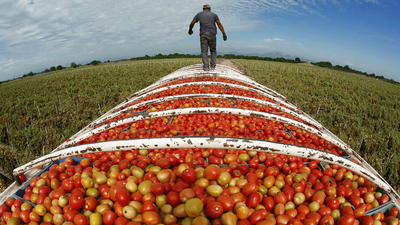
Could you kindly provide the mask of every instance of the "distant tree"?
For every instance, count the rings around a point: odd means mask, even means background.
[[[319,66],[324,67],[332,67],[332,66],[331,62],[325,61],[327,62],[321,62],[315,63]]]
[[[62,65],[58,65],[56,69],[58,70],[62,70],[63,69]]]
[[[55,65],[54,67],[53,65],[51,68],[50,66],[50,71],[55,71],[56,69]]]
[[[49,69],[45,69],[44,72],[49,72]]]
[[[31,70],[28,74],[28,76],[33,76],[34,74]]]
[[[349,70],[350,70],[350,68],[347,64],[345,67],[344,65],[344,69]]]
[[[93,65],[97,65],[101,63],[102,62],[98,60],[94,60],[89,64]]]
[[[300,58],[295,58],[295,62],[301,62]]]
[[[79,66],[74,62],[71,62],[70,66],[71,68],[75,68]]]

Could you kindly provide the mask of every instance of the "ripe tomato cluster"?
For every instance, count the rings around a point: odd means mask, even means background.
[[[28,186],[0,206],[0,224],[21,224],[90,225],[182,224],[245,225],[249,224],[266,225],[285,224],[296,225],[359,225],[392,225],[399,224],[397,207],[393,207],[386,213],[371,213],[379,206],[389,206],[391,199],[368,180],[363,177],[336,165],[324,164],[317,161],[290,156],[245,150],[188,148],[184,149],[149,149],[83,154],[80,159],[68,158],[51,166],[37,177],[31,179]],[[294,126],[294,122],[283,123],[279,121],[243,115],[207,113],[167,116],[144,119],[109,128],[82,141],[68,140],[77,145],[99,142],[129,139],[184,136],[214,136],[255,139],[313,148],[342,156],[342,149],[308,130]],[[301,122],[310,128],[316,128],[294,116],[293,108],[264,92],[269,92],[235,80],[215,77],[197,77],[175,80],[155,89],[149,94],[144,94],[133,102],[118,109],[124,111],[95,128],[129,117],[146,116],[153,112],[175,109],[206,107],[236,108],[268,113]],[[155,101],[146,105],[146,101],[159,100],[165,97],[189,94],[221,94],[237,96],[237,98],[223,98],[211,97]],[[244,100],[238,96],[255,99],[253,101]],[[258,100],[267,101],[268,105],[260,104]],[[181,85],[175,87],[160,89],[172,85]],[[201,81],[208,83],[188,84]]]
[[[83,144],[106,141],[142,138],[162,137],[185,136],[218,136],[244,138],[256,139],[295,145],[326,151],[338,155],[342,155],[342,150],[333,144],[316,135],[296,127],[280,122],[253,117],[223,114],[189,114],[187,115],[180,115],[172,117],[167,117],[153,118],[122,125],[118,127],[109,129],[84,140],[77,144]]]
[[[22,198],[10,198],[0,208],[1,223],[14,224],[53,224],[60,225],[115,224],[119,225],[150,224],[301,224],[309,225],[318,224],[357,224],[368,225],[376,223],[393,225],[398,223],[398,209],[394,207],[386,216],[381,212],[371,216],[365,213],[370,210],[388,202],[390,197],[377,191],[376,186],[366,179],[335,165],[330,165],[291,156],[256,152],[219,149],[157,149],[155,150],[139,150],[84,154],[79,162],[70,157],[57,164],[52,165],[38,177],[32,179],[24,191]]]
[[[185,78],[169,82],[170,83],[160,86],[163,87],[167,87],[167,86],[180,84],[194,82],[202,82],[200,81],[207,82],[205,81],[218,82],[227,83],[240,85],[246,87],[251,87],[251,86],[242,82],[229,79],[220,77],[196,77],[194,78]]]

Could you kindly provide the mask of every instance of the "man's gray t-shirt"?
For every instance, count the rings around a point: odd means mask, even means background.
[[[215,24],[217,20],[219,20],[218,16],[210,11],[211,10],[203,10],[203,11],[199,13],[192,19],[200,22],[200,34],[202,34],[206,32],[210,32],[214,34],[217,34],[217,29]]]

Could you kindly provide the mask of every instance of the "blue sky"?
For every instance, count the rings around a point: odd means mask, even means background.
[[[14,79],[32,71],[36,73],[57,65],[69,67],[71,62],[85,64],[94,60],[116,60],[148,55],[177,53],[190,54],[199,54],[199,24],[195,25],[193,36],[187,34],[189,24],[196,13],[201,12],[203,3],[210,3],[213,12],[217,13],[228,37],[228,41],[222,41],[222,33],[218,34],[217,51],[225,53],[256,53],[260,54],[277,52],[315,61],[329,61],[335,65],[348,65],[354,69],[400,81],[400,2],[396,0],[211,0],[207,2],[195,0],[190,1],[184,0],[169,1],[157,0],[146,1],[114,0],[1,0],[0,5],[0,80]]]

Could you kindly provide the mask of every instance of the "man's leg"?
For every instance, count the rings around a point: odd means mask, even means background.
[[[211,61],[210,63],[211,69],[215,69],[216,65],[217,52],[216,51],[216,35],[212,34],[210,34],[209,40],[209,44],[211,56]]]
[[[201,34],[200,37],[201,52],[203,65],[203,69],[205,70],[209,70],[208,50],[208,40],[206,35],[205,34]]]

